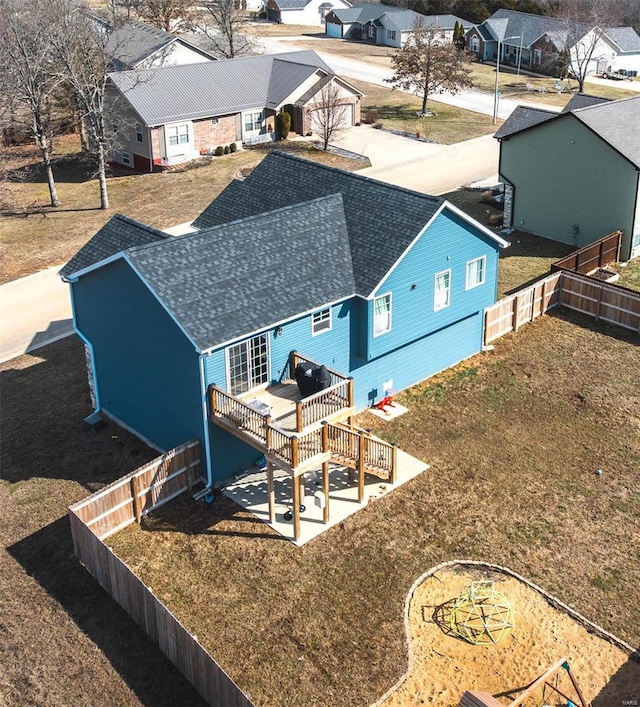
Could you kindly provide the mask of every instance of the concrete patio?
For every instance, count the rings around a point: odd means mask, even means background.
[[[304,473],[305,493],[303,501],[305,509],[300,515],[300,540],[294,541],[293,521],[284,519],[285,513],[292,508],[292,475],[277,468],[274,474],[275,499],[276,505],[275,522],[269,523],[267,474],[256,467],[230,479],[224,489],[225,495],[269,525],[285,538],[300,546],[308,542],[351,515],[365,508],[367,504],[387,494],[429,468],[427,464],[398,449],[397,481],[393,484],[369,474],[365,475],[365,495],[363,504],[358,503],[358,480],[351,480],[348,468],[330,464],[329,509],[329,523],[323,524],[323,510],[315,494],[321,494],[321,468]]]

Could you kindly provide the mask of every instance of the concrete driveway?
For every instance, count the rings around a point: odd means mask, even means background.
[[[483,136],[452,145],[431,144],[374,129],[368,124],[344,131],[332,144],[347,150],[366,155],[372,163],[371,167],[359,171],[358,173],[395,185],[431,194],[441,194],[472,183],[493,178],[497,181],[499,150],[499,143],[491,135]]]

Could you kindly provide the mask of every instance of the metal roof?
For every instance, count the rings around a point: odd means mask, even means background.
[[[344,24],[356,22],[362,25],[371,22],[379,21],[383,15],[387,15],[390,21],[402,31],[410,31],[418,18],[422,20],[427,27],[436,25],[444,30],[454,29],[456,21],[466,29],[471,27],[472,23],[450,14],[433,15],[427,16],[405,8],[383,5],[376,3],[362,3],[351,8],[345,9],[334,9],[332,13]]]
[[[235,113],[245,110],[265,107],[288,95],[319,68],[330,74],[334,73],[314,51],[298,51],[274,55],[264,55],[158,68],[147,70],[112,73],[108,77],[148,127],[177,121],[203,118]]]

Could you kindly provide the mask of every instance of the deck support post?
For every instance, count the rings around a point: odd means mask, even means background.
[[[299,540],[300,534],[300,486],[298,480],[298,478],[292,475],[293,499],[293,513],[294,539],[295,541]]]
[[[304,473],[301,473],[297,478],[299,484],[300,490],[300,504],[304,504],[305,496],[305,492]]]
[[[394,484],[396,480],[397,466],[398,449],[397,444],[393,443],[392,447],[392,452],[391,469],[389,477],[390,484]]]
[[[324,496],[323,519],[323,523],[327,524],[329,521],[329,462],[325,461],[322,465],[322,491]],[[322,421],[322,448],[323,452],[329,452],[329,444],[328,425],[326,421]]]
[[[295,407],[296,432],[302,432],[303,428],[303,407],[301,402],[297,401],[296,400]]]
[[[365,443],[365,433],[360,432],[358,440],[358,457],[357,461],[358,483],[358,502],[362,504],[364,497],[364,478],[365,474],[364,469]]]
[[[269,522],[274,523],[275,521],[275,503],[274,480],[274,471],[272,461],[267,461],[267,472],[268,494]]]

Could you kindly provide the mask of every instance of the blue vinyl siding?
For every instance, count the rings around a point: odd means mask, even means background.
[[[498,263],[498,245],[487,236],[474,229],[455,214],[444,210],[421,236],[410,251],[386,280],[381,283],[375,294],[392,293],[392,326],[390,332],[374,337],[372,332],[373,312],[373,300],[368,302],[368,342],[367,359],[371,360],[450,325],[482,310],[495,301]],[[451,271],[450,288],[450,305],[434,312],[435,274],[447,270]],[[470,290],[465,289],[467,262],[486,255],[485,283]],[[466,349],[466,342],[460,341],[458,345]]]
[[[483,312],[479,311],[461,321],[453,323],[441,329],[397,349],[388,354],[366,363],[351,372],[354,379],[356,406],[358,410],[377,402],[383,397],[383,383],[393,380],[393,389],[397,392],[417,383],[479,352],[482,348]]]
[[[273,328],[268,329],[270,353],[270,378],[273,383],[279,381],[287,364],[290,351],[295,350],[308,357],[341,372],[349,371],[350,360],[351,330],[352,312],[354,305],[353,300],[332,305],[332,329],[312,337],[311,323],[312,313],[280,325],[283,331],[276,336]],[[207,386],[213,383],[224,389],[227,387],[226,356],[224,348],[214,351],[205,358],[205,377]]]
[[[198,354],[170,317],[124,260],[118,260],[80,278],[78,282],[72,284],[76,327],[92,343],[95,354],[95,369],[102,408],[162,449],[167,450],[195,437],[204,442]]]

